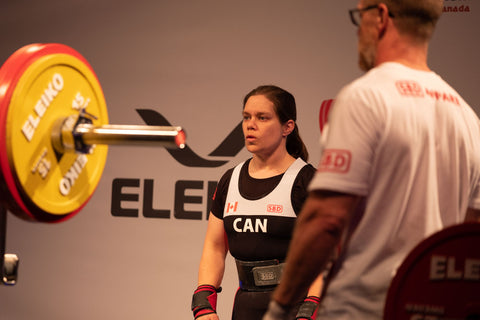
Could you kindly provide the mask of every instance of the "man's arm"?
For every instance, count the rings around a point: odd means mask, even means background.
[[[297,220],[293,237],[286,260],[286,265],[279,285],[273,295],[273,299],[282,306],[289,307],[298,301],[321,271],[325,269],[342,237],[344,231],[348,225],[353,211],[359,203],[361,197],[334,192],[317,190],[310,193]]]
[[[465,219],[465,222],[480,222],[480,210],[478,209],[468,208],[467,211]]]

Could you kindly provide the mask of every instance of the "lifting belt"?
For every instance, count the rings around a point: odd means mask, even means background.
[[[235,259],[236,263],[239,280],[240,288],[247,291],[269,291],[279,284],[283,268],[285,263],[281,262],[278,260],[250,261],[242,261]]]

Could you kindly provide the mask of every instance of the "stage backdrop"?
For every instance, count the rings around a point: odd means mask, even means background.
[[[357,67],[356,29],[350,21],[347,10],[356,6],[356,1],[282,0],[244,0],[240,1],[206,0],[152,1],[100,0],[1,0],[0,5],[0,61],[4,61],[17,49],[27,44],[57,42],[71,46],[85,56],[95,70],[105,92],[111,124],[145,124],[138,110],[147,109],[162,115],[173,125],[181,125],[188,133],[188,145],[199,158],[195,161],[175,158],[163,148],[110,146],[106,167],[98,188],[91,200],[79,214],[66,222],[51,224],[26,222],[8,213],[6,252],[15,253],[21,258],[18,283],[11,287],[0,286],[0,320],[101,319],[131,320],[191,319],[190,305],[192,292],[196,286],[198,265],[206,229],[209,200],[221,173],[250,156],[246,150],[223,150],[218,157],[211,154],[241,121],[242,99],[249,90],[261,84],[275,84],[292,92],[296,97],[300,132],[311,154],[310,162],[316,166],[319,159],[317,144],[319,137],[318,112],[322,101],[333,98],[342,86],[361,74]],[[430,65],[459,91],[478,113],[480,109],[480,70],[478,32],[480,28],[480,6],[477,0],[444,0],[445,10],[430,48]],[[229,256],[223,284],[224,291],[219,295],[218,310],[221,319],[230,319],[233,296],[237,286],[233,261]],[[131,194],[139,200],[121,200],[122,194]],[[150,198],[153,202],[144,211],[142,203]]]

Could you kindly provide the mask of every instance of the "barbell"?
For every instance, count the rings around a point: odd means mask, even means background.
[[[5,62],[0,69],[0,196],[1,204],[14,214],[24,219],[42,222],[60,222],[72,217],[84,207],[93,194],[100,180],[107,158],[108,145],[118,144],[139,145],[157,145],[167,148],[184,148],[186,136],[184,130],[178,126],[116,125],[108,124],[108,114],[104,95],[97,77],[91,66],[81,54],[69,46],[55,43],[31,44],[16,50]]]

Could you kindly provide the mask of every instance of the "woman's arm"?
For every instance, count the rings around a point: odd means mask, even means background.
[[[217,293],[219,290],[224,273],[225,267],[225,259],[228,248],[224,228],[223,221],[212,214],[210,214],[204,245],[200,262],[198,280],[198,286],[194,293],[192,300],[192,309],[195,319],[210,320],[217,320],[219,319],[216,313],[216,307]]]
[[[204,242],[204,245],[200,262],[198,280],[198,285],[209,284],[217,288],[220,287],[224,272],[225,266],[225,260],[228,249],[227,241],[224,228],[223,221],[210,213],[207,230]]]
[[[323,278],[324,274],[322,272],[315,280],[311,285],[308,291],[307,297],[308,296],[313,296],[320,297],[322,291],[323,285]]]

